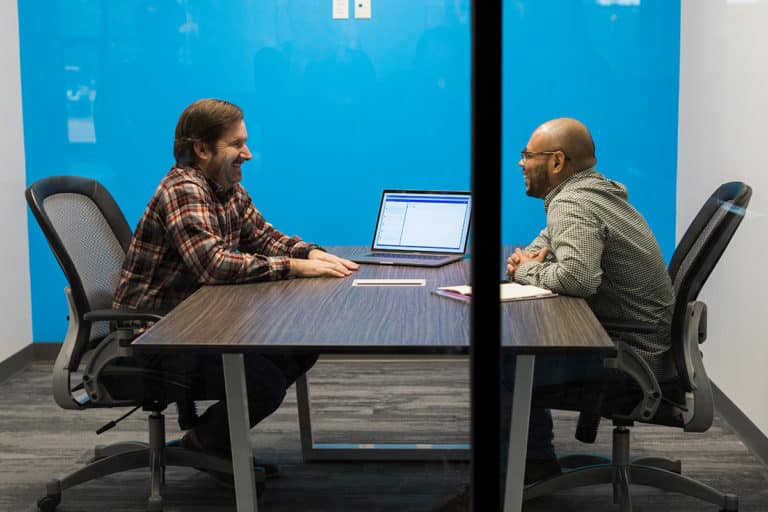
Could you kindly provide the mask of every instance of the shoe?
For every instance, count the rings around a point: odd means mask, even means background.
[[[179,441],[178,444],[181,448],[193,451],[200,452],[213,456],[226,459],[231,460],[231,455],[229,452],[205,449],[200,442],[193,430],[188,430]],[[273,479],[282,476],[280,468],[277,464],[264,463],[258,462],[254,458],[254,467],[259,471],[263,471],[265,479]],[[233,477],[230,473],[214,471],[201,468],[194,468],[201,471],[205,471],[222,483],[230,482],[233,486]]]
[[[558,475],[562,473],[562,469],[558,459],[539,460],[533,459],[527,459],[526,461],[524,479],[524,484],[528,485],[538,481]]]
[[[469,512],[469,487],[466,485],[462,492],[451,498],[430,512]]]

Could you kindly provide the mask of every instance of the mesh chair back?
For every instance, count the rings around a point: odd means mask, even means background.
[[[131,230],[118,206],[107,190],[94,180],[71,176],[49,177],[32,184],[26,191],[27,201],[68,281],[80,322],[81,330],[69,364],[70,370],[75,370],[90,341],[105,336],[110,330],[106,322],[91,323],[83,320],[81,316],[92,310],[111,308],[112,300],[119,278],[121,269],[131,238]]]
[[[725,250],[742,220],[751,197],[752,189],[743,182],[730,182],[722,185],[715,190],[699,211],[678,244],[669,265],[669,273],[672,280],[675,293],[675,305],[672,323],[672,332],[673,348],[677,370],[682,377],[688,377],[682,347],[682,340],[688,303],[696,300],[701,289]]]
[[[81,281],[90,309],[107,309],[111,307],[113,295],[119,280],[119,271],[125,256],[125,252],[95,203],[89,197],[72,193],[63,193],[50,196],[44,200],[43,207],[49,214],[50,220],[71,260]],[[91,339],[108,334],[101,325],[92,325]]]

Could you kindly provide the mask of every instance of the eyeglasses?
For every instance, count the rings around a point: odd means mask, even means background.
[[[535,156],[542,155],[548,155],[555,154],[559,152],[563,153],[565,157],[565,160],[569,160],[569,157],[560,149],[551,150],[547,151],[540,151],[536,152],[530,151],[526,151],[525,149],[521,151],[521,159],[523,163]]]

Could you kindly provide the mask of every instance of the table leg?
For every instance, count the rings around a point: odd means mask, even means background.
[[[255,478],[249,434],[250,428],[248,413],[247,393],[243,357],[241,353],[226,353],[222,354],[231,448],[237,512],[257,512],[258,508],[255,486]]]
[[[513,394],[506,481],[504,499],[504,512],[520,512],[522,508],[524,481],[525,463],[527,447],[529,420],[535,359],[535,355],[517,355]]]

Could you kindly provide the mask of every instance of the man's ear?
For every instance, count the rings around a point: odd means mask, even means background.
[[[552,155],[551,163],[552,161],[552,173],[556,175],[560,173],[564,169],[565,163],[565,153],[559,150]]]
[[[200,160],[204,161],[208,160],[210,156],[210,152],[206,144],[202,142],[197,141],[193,143],[193,147],[196,157]]]

